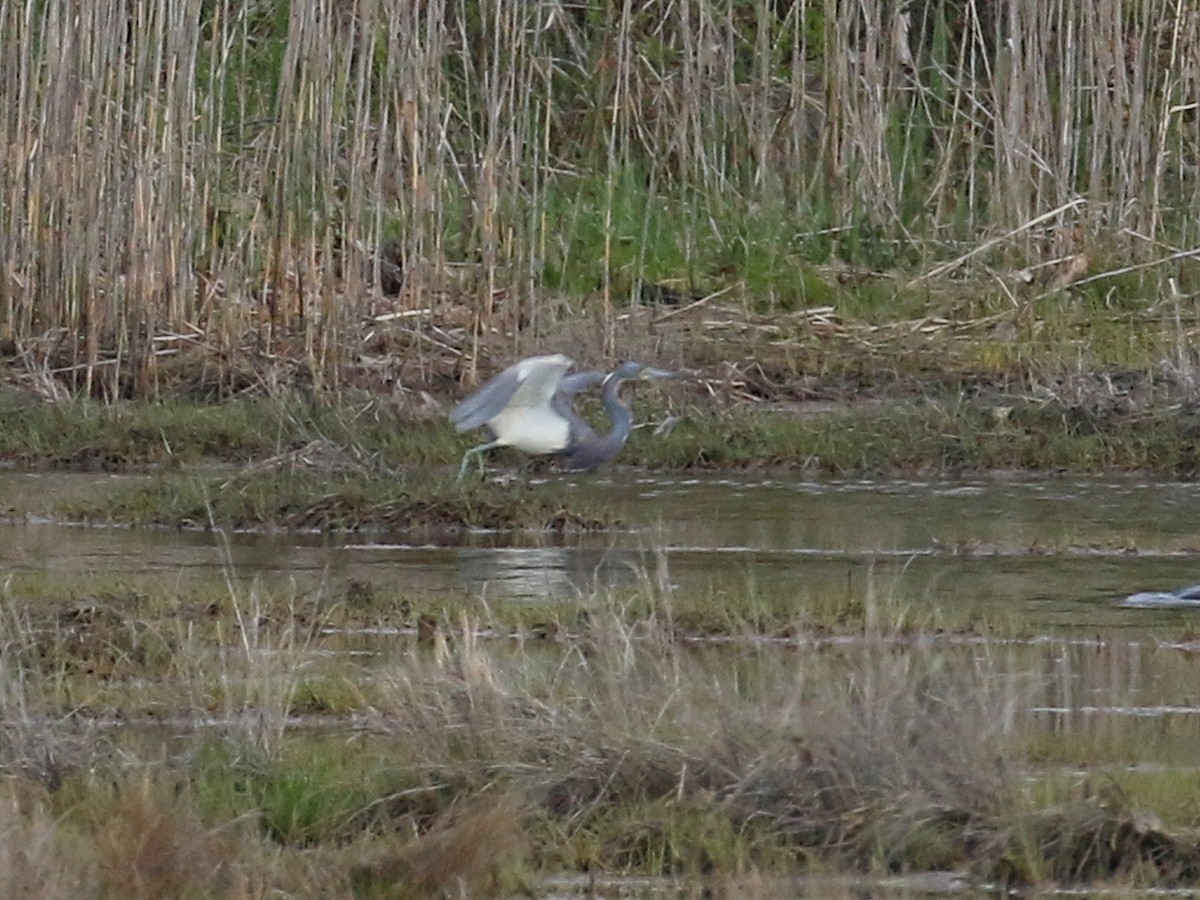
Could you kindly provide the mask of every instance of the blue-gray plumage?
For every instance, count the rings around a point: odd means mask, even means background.
[[[484,427],[490,431],[493,440],[470,449],[464,454],[459,472],[459,479],[465,474],[470,458],[495,447],[511,446],[531,454],[559,454],[564,456],[568,469],[592,470],[617,454],[627,441],[633,422],[631,411],[618,397],[620,385],[629,379],[673,377],[671,373],[632,362],[624,363],[611,373],[589,372],[565,374],[573,362],[561,353],[527,358],[509,367],[459,404],[449,414],[458,432]],[[600,437],[572,406],[575,393],[603,384],[603,402],[612,420],[612,430]]]
[[[593,437],[594,432],[590,424],[574,408],[574,399],[578,393],[603,385],[607,375],[604,371],[585,371],[564,375],[551,401],[552,408],[570,422],[571,441],[575,442]]]
[[[633,418],[631,408],[620,400],[619,390],[623,382],[634,379],[667,378],[673,377],[673,373],[629,361],[621,364],[603,379],[602,397],[604,406],[611,419],[611,428],[607,435],[597,436],[589,427],[586,433],[578,435],[564,451],[566,468],[573,470],[592,470],[616,456],[623,448],[632,430]]]

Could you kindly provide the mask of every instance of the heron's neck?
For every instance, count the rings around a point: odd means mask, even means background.
[[[611,419],[611,427],[606,440],[615,443],[619,446],[623,446],[629,436],[633,422],[632,412],[629,407],[622,402],[619,396],[619,390],[624,380],[613,378],[605,387],[603,397],[605,407]]]

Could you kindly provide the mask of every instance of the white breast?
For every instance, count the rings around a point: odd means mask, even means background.
[[[528,454],[548,454],[562,451],[567,445],[569,437],[569,423],[551,409],[520,406],[503,410],[487,423],[501,444],[514,447]]]

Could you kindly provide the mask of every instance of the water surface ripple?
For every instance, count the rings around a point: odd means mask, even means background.
[[[1194,620],[1191,608],[1121,608],[1124,598],[1141,591],[1168,591],[1200,580],[1200,485],[1133,478],[1008,480],[805,480],[747,474],[696,475],[652,474],[619,468],[596,477],[568,477],[567,489],[618,514],[625,526],[608,532],[567,535],[523,532],[448,534],[363,533],[349,534],[241,533],[223,535],[162,529],[85,528],[38,520],[0,526],[0,570],[75,575],[156,575],[182,583],[227,568],[240,578],[287,579],[304,589],[335,579],[355,579],[420,594],[467,594],[492,601],[541,602],[649,585],[661,590],[712,592],[736,603],[752,592],[802,604],[809,598],[869,590],[908,602],[1018,616],[1036,627],[1061,629],[1181,624]],[[107,490],[123,481],[119,476],[0,472],[0,509],[30,506],[29,498]]]

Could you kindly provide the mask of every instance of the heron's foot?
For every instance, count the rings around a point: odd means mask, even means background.
[[[465,475],[470,464],[472,457],[476,459],[478,474],[481,480],[486,476],[485,462],[482,453],[474,451],[470,451],[463,456],[456,480],[461,482]]]

